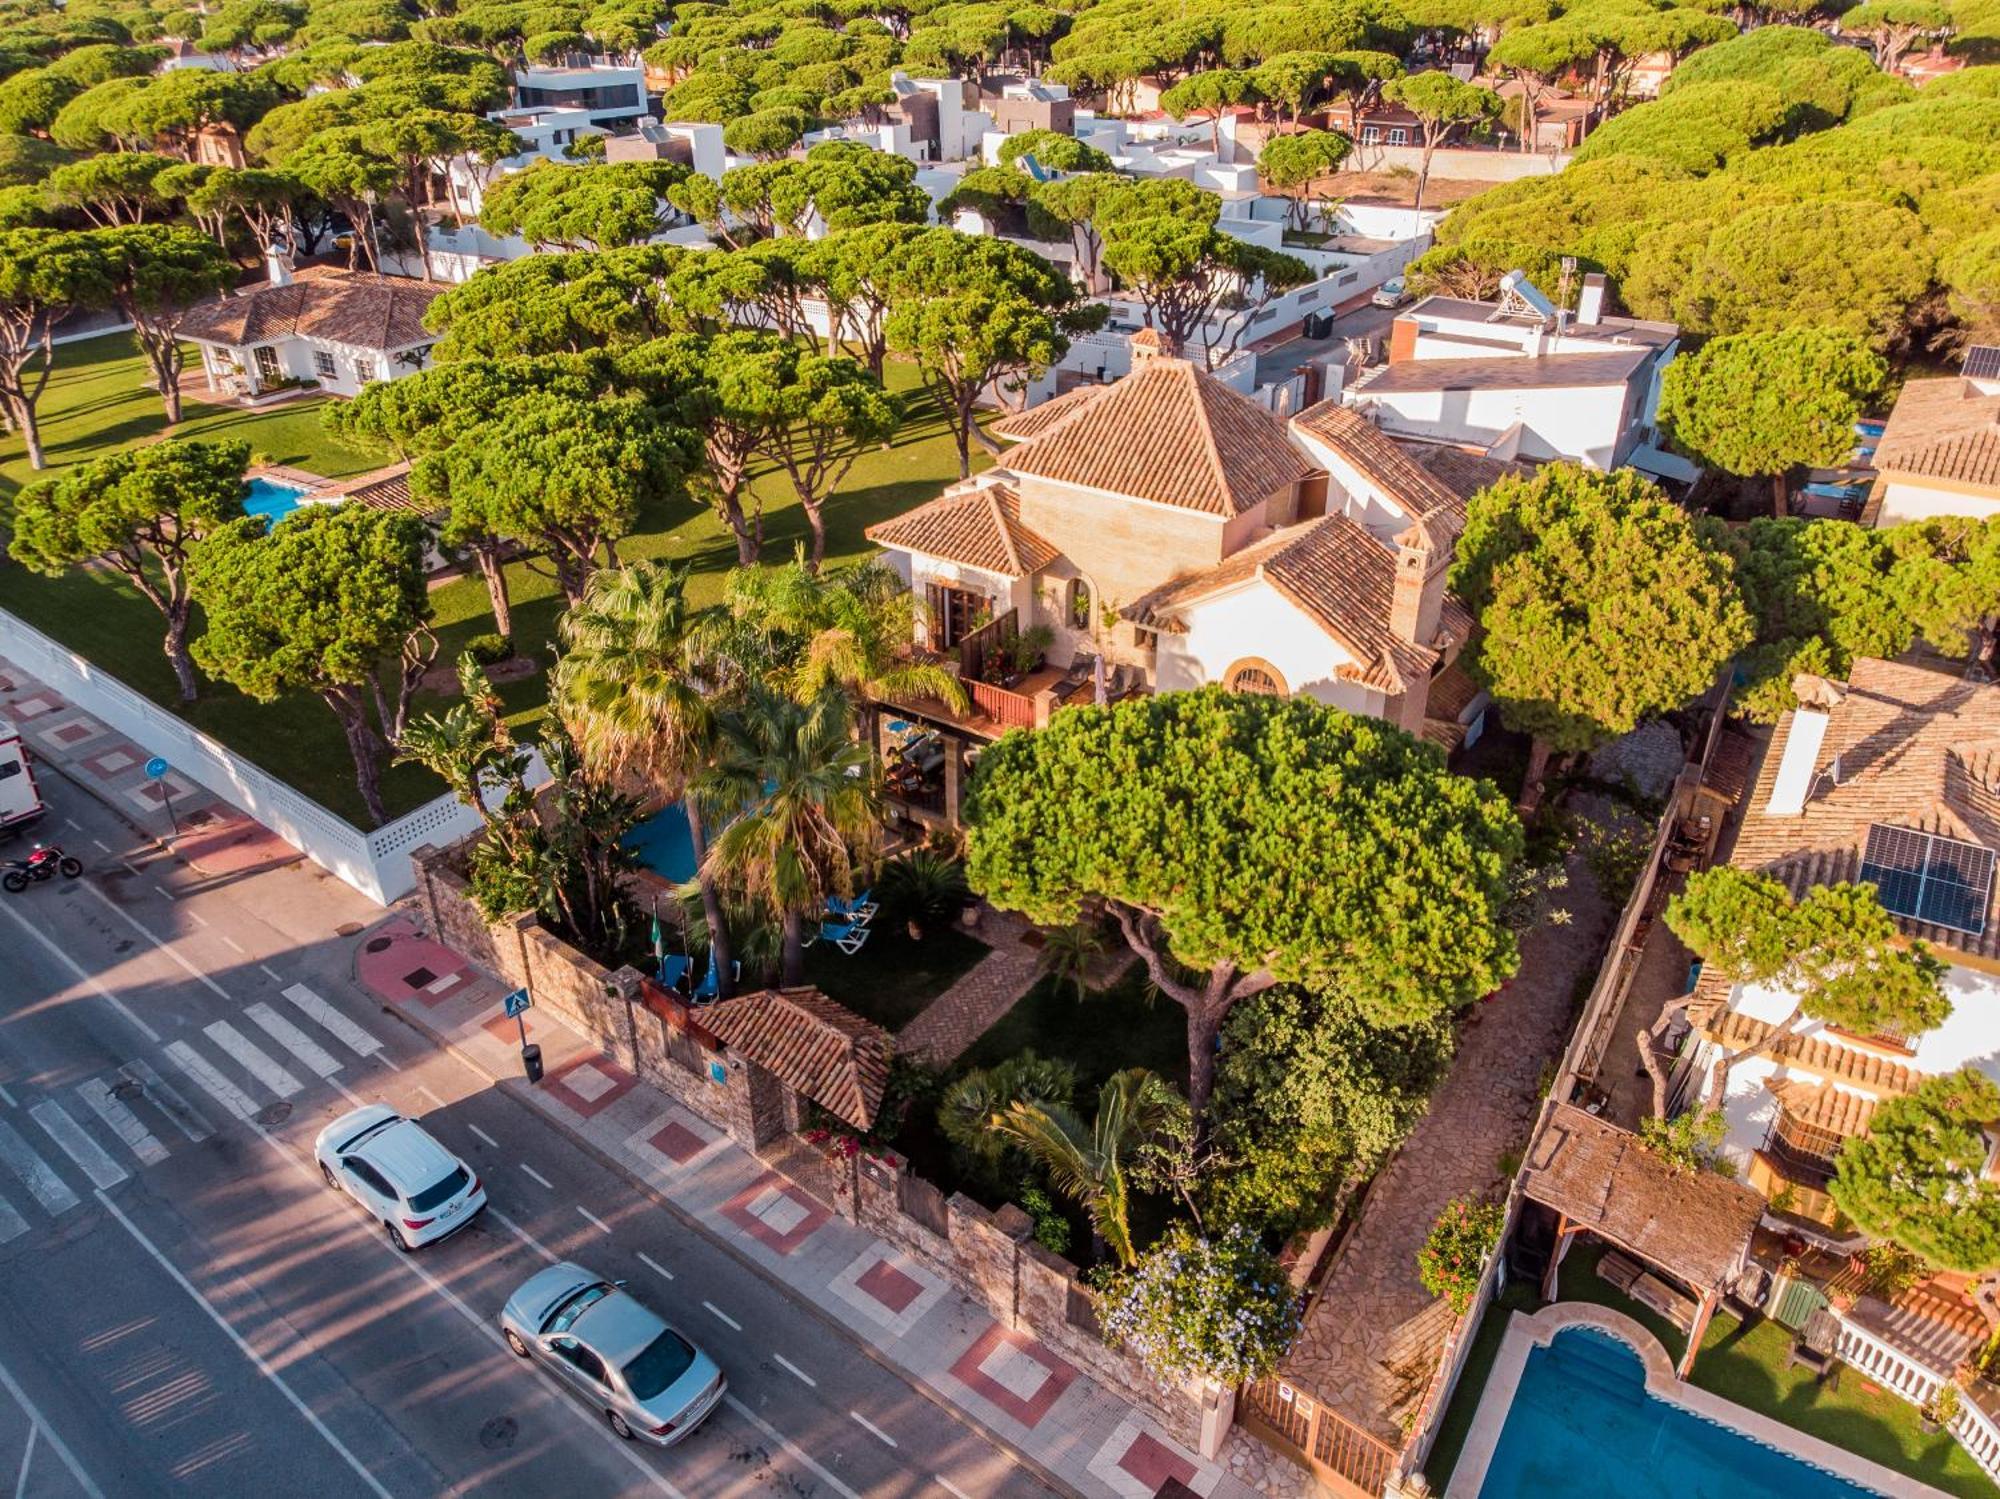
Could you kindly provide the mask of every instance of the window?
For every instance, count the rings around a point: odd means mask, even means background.
[[[1091,605],[1088,585],[1081,579],[1070,579],[1065,587],[1065,617],[1071,629],[1088,634],[1091,630]]]
[[[10,779],[22,773],[23,765],[19,760],[13,760],[0,764],[0,780]]]
[[[1822,1187],[1833,1174],[1843,1139],[1837,1132],[1802,1120],[1788,1110],[1780,1108],[1766,1140],[1765,1151],[1790,1179],[1815,1189]]]
[[[253,358],[259,379],[268,384],[275,384],[285,379],[285,373],[279,361],[276,350],[270,346],[257,346],[253,351]]]
[[[1989,849],[1912,829],[1871,825],[1861,868],[1861,881],[1875,883],[1881,904],[1894,914],[1974,934],[1983,933],[1991,893],[1995,856]]]
[[[1227,685],[1230,690],[1249,694],[1285,696],[1285,687],[1274,670],[1261,663],[1244,663],[1233,668],[1227,678]]]
[[[622,1370],[626,1383],[635,1399],[649,1400],[663,1393],[691,1367],[696,1351],[674,1331],[665,1330]]]
[[[358,1159],[350,1158],[343,1162],[344,1167],[352,1176],[366,1187],[382,1197],[395,1199],[399,1196],[382,1176],[368,1163]]]
[[[956,645],[976,628],[979,615],[985,606],[984,597],[972,591],[941,584],[933,584],[928,587],[927,597],[931,613],[931,644],[934,649],[947,649]]]
[[[1406,129],[1399,127],[1391,129],[1389,133],[1389,144],[1393,146],[1402,146],[1408,144],[1408,133]]]
[[[1379,127],[1371,125],[1364,125],[1361,134],[1361,139],[1364,144],[1375,144],[1380,142],[1381,134]]]
[[[324,380],[336,378],[338,374],[338,367],[334,356],[328,351],[316,349],[313,353],[313,363],[316,376]]]
[[[354,359],[354,368],[358,383],[365,385],[378,379],[375,359],[366,356]]]
[[[423,1213],[438,1208],[458,1195],[469,1184],[469,1178],[464,1166],[455,1167],[446,1177],[417,1193],[410,1200],[410,1206],[414,1212]]]
[[[571,1338],[566,1337],[556,1340],[552,1346],[553,1352],[586,1377],[601,1385],[609,1384],[605,1366],[601,1359],[591,1350]]]
[[[586,1310],[612,1293],[614,1286],[600,1282],[585,1287],[560,1304],[543,1326],[543,1333],[565,1333]]]

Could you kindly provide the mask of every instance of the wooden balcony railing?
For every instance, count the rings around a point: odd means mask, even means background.
[[[1033,698],[988,682],[969,680],[962,683],[980,713],[1005,728],[1023,727],[1032,728],[1036,725],[1035,702]]]

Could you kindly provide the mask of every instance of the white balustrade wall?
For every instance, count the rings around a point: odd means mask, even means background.
[[[148,752],[166,758],[173,770],[263,824],[331,874],[385,906],[415,888],[415,876],[408,854],[423,843],[445,844],[470,834],[479,822],[475,812],[447,794],[371,832],[362,831],[238,753],[142,695],[93,663],[6,611],[0,609],[0,657],[5,657]],[[547,776],[537,760],[537,780]],[[329,714],[328,733],[336,728]]]

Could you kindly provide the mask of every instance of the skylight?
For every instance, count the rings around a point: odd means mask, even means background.
[[[1894,914],[1974,934],[1984,932],[1995,864],[1995,853],[1987,848],[1912,829],[1870,825],[1860,878],[1876,885],[1882,905]]]

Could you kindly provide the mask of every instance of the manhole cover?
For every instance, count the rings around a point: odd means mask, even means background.
[[[336,935],[345,937],[355,935],[364,929],[361,923],[354,922],[340,924],[336,929]]]
[[[125,1079],[110,1088],[110,1095],[121,1100],[144,1096],[143,1084],[135,1080]]]
[[[392,944],[391,939],[386,937],[377,937],[366,943],[364,950],[370,954],[379,953],[388,949]]]
[[[478,1440],[482,1448],[489,1450],[511,1449],[518,1435],[518,1424],[513,1417],[503,1416],[488,1421],[481,1427]]]
[[[293,1111],[293,1106],[290,1102],[279,1101],[268,1106],[256,1115],[257,1122],[267,1128],[272,1128],[283,1124],[289,1119]]]
[[[404,975],[403,980],[407,986],[413,989],[421,989],[436,981],[438,975],[426,967],[420,967]]]

